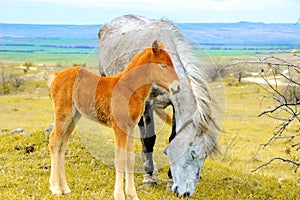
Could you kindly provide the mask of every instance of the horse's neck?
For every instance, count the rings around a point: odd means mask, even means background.
[[[171,96],[175,111],[176,115],[176,124],[179,126],[183,125],[186,121],[188,121],[197,109],[196,102],[195,98],[192,92],[192,89],[189,84],[189,80],[184,76],[185,73],[180,69],[178,74],[179,74],[181,81],[182,88],[181,86],[181,91],[178,93],[173,97]]]

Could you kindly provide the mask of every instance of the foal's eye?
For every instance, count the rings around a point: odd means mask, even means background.
[[[167,66],[163,64],[160,65],[162,69],[163,67],[164,69],[168,67]]]

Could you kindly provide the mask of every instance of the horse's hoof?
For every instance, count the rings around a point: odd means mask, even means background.
[[[175,182],[171,179],[169,179],[166,186],[166,191],[168,192],[172,192],[172,187],[174,183]]]
[[[149,175],[145,175],[145,176],[142,182],[143,185],[148,187],[155,188],[157,185],[157,183],[154,177]]]

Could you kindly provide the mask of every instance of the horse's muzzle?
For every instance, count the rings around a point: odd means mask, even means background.
[[[172,83],[170,88],[171,88],[172,95],[173,94],[175,94],[179,92],[180,90],[180,83],[176,81],[177,82],[174,82]]]

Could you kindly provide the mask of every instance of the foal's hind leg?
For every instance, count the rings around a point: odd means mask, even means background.
[[[50,190],[51,190],[53,194],[62,194],[62,193],[66,194],[71,192],[67,184],[65,173],[64,159],[65,155],[65,149],[67,145],[69,137],[73,130],[75,126],[76,122],[79,118],[79,116],[77,116],[73,117],[71,114],[69,117],[65,117],[64,119],[56,120],[56,122],[53,130],[50,137],[49,147],[51,155],[51,165],[50,186]]]
[[[50,183],[50,187],[49,189],[51,190],[52,194],[57,195],[62,194],[62,191],[60,187],[59,180],[59,151],[61,143],[61,136],[59,135],[61,131],[60,128],[54,127],[50,135],[49,147],[51,156],[51,164]]]

